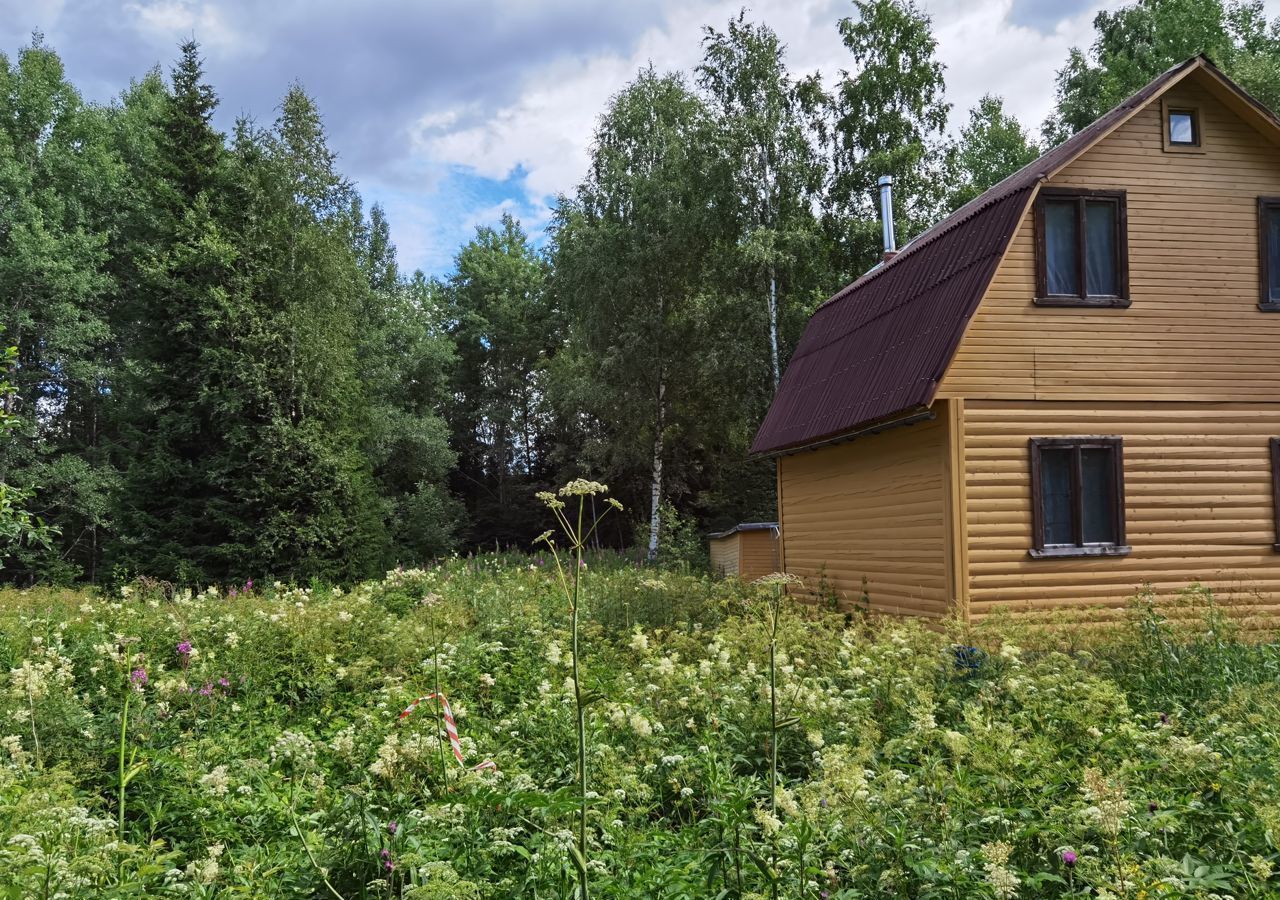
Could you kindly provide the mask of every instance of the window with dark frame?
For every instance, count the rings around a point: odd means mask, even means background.
[[[1280,437],[1271,437],[1270,442],[1270,454],[1272,474],[1273,516],[1275,524],[1275,529],[1273,550],[1280,551]]]
[[[1122,439],[1117,437],[1030,438],[1030,464],[1032,487],[1032,548],[1028,551],[1034,558],[1128,554],[1130,548],[1125,543]]]
[[[1269,311],[1280,311],[1280,197],[1259,197],[1258,202],[1260,308]]]
[[[1129,305],[1126,204],[1124,191],[1045,190],[1037,197],[1034,214],[1037,240],[1037,267],[1036,304],[1047,306],[1089,306],[1124,307]]]
[[[1169,108],[1167,119],[1167,138],[1169,145],[1177,147],[1198,147],[1200,143],[1200,132],[1197,111],[1192,109]]]

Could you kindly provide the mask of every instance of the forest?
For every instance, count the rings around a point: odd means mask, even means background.
[[[744,13],[701,34],[702,60],[691,72],[641,68],[599,113],[588,166],[575,189],[559,197],[546,234],[530,234],[511,217],[478,228],[443,278],[401,271],[383,209],[365,205],[327,140],[321,109],[300,84],[286,85],[273,122],[242,118],[225,134],[213,125],[218,99],[194,39],[178,48],[171,68],[146,70],[110,103],[85,101],[40,34],[0,64],[0,340],[10,346],[0,458],[0,521],[7,583],[121,584],[141,575],[180,585],[232,584],[249,578],[348,583],[457,552],[528,545],[549,524],[537,493],[577,476],[607,482],[626,508],[596,534],[600,543],[658,561],[695,561],[706,530],[774,516],[773,462],[746,452],[810,312],[881,257],[876,178],[891,174],[900,244],[1089,122],[1171,65],[1203,52],[1268,106],[1280,104],[1280,25],[1266,20],[1261,0],[1145,0],[1096,16],[1093,45],[1072,51],[1057,74],[1054,113],[1034,128],[1013,118],[994,92],[954,122],[930,18],[910,0],[855,0],[833,27],[848,50],[848,69],[798,75],[775,31]]]

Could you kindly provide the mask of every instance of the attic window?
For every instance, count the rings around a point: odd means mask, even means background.
[[[1034,438],[1030,440],[1030,464],[1032,496],[1033,545],[1029,553],[1034,558],[1073,556],[1124,555],[1130,551],[1125,542],[1122,441],[1119,437],[1074,437],[1070,438]]]
[[[1037,281],[1036,304],[1046,306],[1128,307],[1127,220],[1124,191],[1043,190],[1037,197],[1034,213],[1037,244]]]
[[[1170,145],[1193,146],[1199,146],[1199,132],[1195,111],[1188,109],[1171,109],[1168,117],[1169,141]]]
[[[1200,110],[1197,106],[1188,104],[1177,105],[1166,102],[1162,104],[1163,114],[1163,149],[1167,152],[1202,153],[1202,134]]]

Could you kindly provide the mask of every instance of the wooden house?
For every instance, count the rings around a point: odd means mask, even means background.
[[[735,576],[749,581],[780,570],[778,526],[776,522],[741,523],[728,530],[710,535],[710,560],[712,571],[720,576]]]
[[[1262,605],[1280,603],[1280,122],[1202,56],[1176,66],[1087,128],[966,205],[827,301],[813,315],[753,445],[753,453],[776,457],[782,568],[814,585],[821,579],[851,601],[865,588],[872,608],[891,613],[976,620],[995,611],[1122,603],[1146,585],[1165,595],[1196,581]]]

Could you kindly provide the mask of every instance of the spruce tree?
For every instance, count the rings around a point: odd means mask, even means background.
[[[367,429],[364,440],[365,455],[370,461],[389,539],[386,564],[418,562],[445,553],[453,547],[463,511],[446,484],[457,458],[449,443],[449,431],[440,411],[447,406],[448,376],[454,361],[453,345],[441,321],[439,287],[418,273],[408,279],[401,278],[387,220],[381,207],[374,205],[366,222],[356,210],[352,220],[363,223],[357,231],[357,258],[366,281],[357,348],[367,412]]]
[[[551,419],[546,397],[546,363],[555,352],[561,336],[561,325],[546,285],[549,268],[514,218],[505,214],[497,227],[478,226],[475,237],[460,249],[455,261],[456,271],[441,293],[457,356],[450,392],[449,416],[452,445],[459,455],[452,481],[456,492],[465,498],[470,521],[469,542],[482,546],[523,542],[542,525],[544,510],[533,494],[549,487],[553,476],[548,436]]]
[[[173,72],[171,88],[158,115],[154,157],[141,162],[146,168],[140,179],[152,192],[155,207],[154,232],[132,246],[138,271],[124,318],[127,323],[125,366],[119,386],[119,455],[124,478],[118,506],[118,531],[111,559],[119,570],[188,582],[228,577],[243,553],[230,542],[236,512],[220,475],[228,431],[221,416],[226,384],[217,350],[226,344],[226,328],[235,320],[228,289],[235,254],[218,221],[226,163],[222,137],[210,123],[218,100],[204,79],[197,45],[186,42]]]

